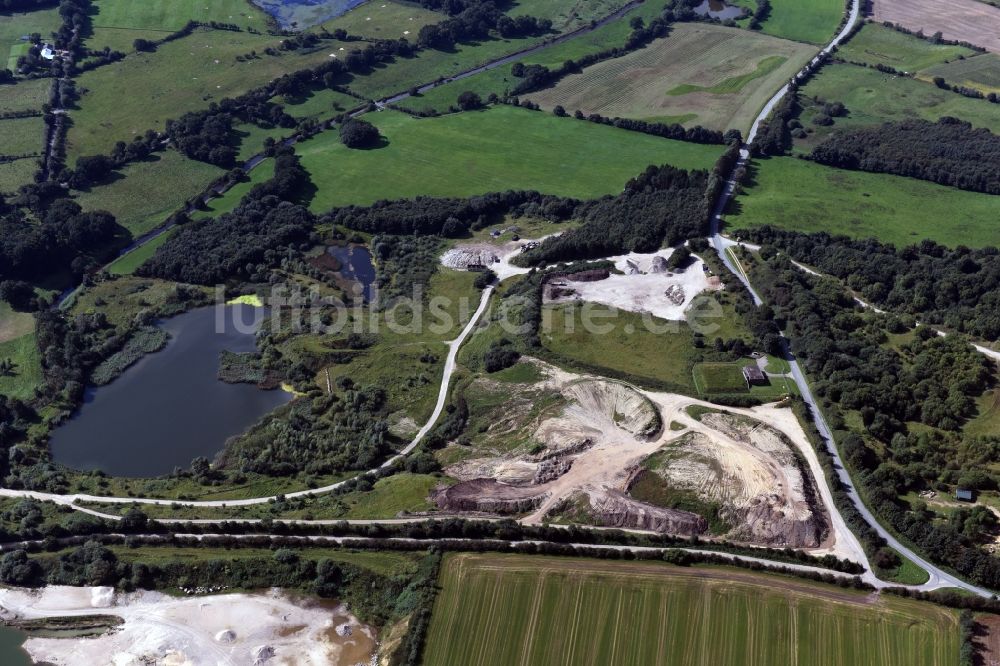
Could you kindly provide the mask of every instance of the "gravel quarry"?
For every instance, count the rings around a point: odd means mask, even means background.
[[[177,598],[154,592],[116,593],[113,588],[50,586],[40,590],[17,588],[0,588],[0,616],[6,622],[19,619],[105,614],[120,616],[125,622],[117,630],[89,639],[30,637],[23,646],[34,662],[62,666],[110,664],[117,666],[264,666],[351,666],[372,664],[377,647],[374,633],[343,608],[315,602],[300,602],[275,589],[263,594],[231,594]]]
[[[730,529],[723,537],[746,544],[814,549],[852,558],[828,519],[829,510],[814,478],[819,463],[791,410],[773,405],[750,408],[722,408],[682,395],[643,391],[626,383],[571,373],[532,359],[545,377],[538,384],[519,389],[525,391],[559,392],[562,400],[530,422],[531,434],[522,445],[505,451],[484,446],[475,450],[480,453],[447,467],[446,472],[460,483],[435,491],[434,500],[443,510],[484,514],[517,515],[526,524],[564,520],[685,535],[706,534],[709,528],[704,515],[638,500],[628,493],[639,472],[656,473],[665,487],[694,494],[707,505],[716,504]],[[510,421],[497,421],[494,426],[508,434],[519,431]],[[711,408],[697,419],[686,411],[692,404]],[[518,403],[517,389],[510,389],[512,403]]]
[[[707,275],[704,262],[694,257],[683,270],[670,271],[666,263],[675,250],[669,248],[646,254],[632,253],[608,258],[620,273],[613,273],[601,280],[585,281],[551,280],[545,292],[544,303],[559,303],[586,301],[610,306],[632,312],[647,313],[665,320],[684,320],[688,309],[699,294],[709,290],[722,289],[720,279]]]

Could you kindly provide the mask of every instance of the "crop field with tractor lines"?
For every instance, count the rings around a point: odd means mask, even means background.
[[[959,650],[957,612],[890,597],[873,599],[864,594],[828,586],[717,567],[678,567],[656,562],[619,562],[476,554],[447,555],[442,568],[439,593],[429,631],[424,663],[430,666],[478,664],[483,666],[665,663],[683,665],[713,664],[770,666],[927,666],[954,663]]]

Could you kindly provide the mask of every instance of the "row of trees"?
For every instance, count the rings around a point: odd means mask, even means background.
[[[1000,195],[1000,137],[984,128],[974,129],[972,124],[952,117],[944,117],[936,122],[914,119],[835,133],[811,151],[811,159],[829,166],[912,177],[962,189]]]
[[[526,15],[515,17],[506,16],[493,0],[462,0],[462,2],[439,3],[433,2],[424,2],[425,7],[433,4],[441,5],[433,9],[443,9],[449,13],[450,18],[444,21],[422,27],[418,34],[417,45],[421,48],[451,50],[456,43],[489,38],[494,31],[504,38],[514,38],[546,33],[550,31],[552,24],[549,19],[540,19]]]

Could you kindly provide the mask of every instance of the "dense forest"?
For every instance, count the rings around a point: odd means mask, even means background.
[[[35,210],[41,222],[30,220],[19,208],[0,213],[0,280],[15,278],[27,279],[42,278],[52,273],[55,267],[68,267],[76,277],[113,255],[115,249],[127,239],[129,233],[118,224],[110,213],[100,211],[84,212],[78,204],[68,198],[51,201],[37,200]]]
[[[976,414],[974,399],[995,384],[994,370],[989,361],[958,336],[941,337],[922,326],[902,344],[890,342],[889,333],[906,333],[907,325],[898,318],[865,311],[835,280],[814,277],[794,267],[787,257],[764,250],[765,264],[746,257],[757,283],[777,322],[785,327],[796,356],[802,364],[838,438],[840,448],[873,509],[938,563],[949,565],[976,582],[994,588],[1000,587],[1000,562],[978,547],[987,530],[997,522],[985,508],[958,511],[947,521],[933,521],[923,506],[912,507],[898,498],[905,493],[925,489],[946,490],[956,483],[984,489],[997,487],[998,478],[985,464],[1000,455],[1000,439],[993,437],[969,437],[960,430],[965,421]]]
[[[936,122],[914,119],[834,133],[812,151],[810,158],[827,166],[912,177],[962,189],[1000,195],[1000,137],[983,128],[976,129],[969,123],[945,116]]]
[[[622,194],[589,202],[577,210],[574,216],[584,222],[580,227],[545,241],[537,248],[524,254],[520,261],[525,265],[556,261],[598,258],[630,252],[652,252],[666,245],[673,245],[706,233],[711,201],[706,195],[710,175],[705,171],[687,171],[668,166],[650,167],[644,173],[628,182]]]
[[[856,240],[824,233],[806,234],[763,226],[740,232],[743,237],[754,242],[769,245],[822,272],[840,278],[866,301],[891,312],[918,315],[924,323],[941,325],[989,341],[1000,339],[1000,252],[995,248],[970,249],[960,246],[952,250],[925,239],[916,245],[899,248],[873,240]]]
[[[265,281],[268,268],[277,265],[282,258],[295,253],[291,248],[310,240],[314,217],[306,208],[290,201],[298,189],[309,183],[309,176],[299,165],[299,161],[290,148],[280,148],[275,158],[275,175],[271,180],[255,185],[234,210],[217,218],[187,223],[145,263],[137,271],[138,275],[161,278],[195,284],[213,285],[235,278]]]

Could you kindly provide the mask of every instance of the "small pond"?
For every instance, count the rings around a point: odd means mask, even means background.
[[[259,7],[276,19],[283,29],[304,29],[339,16],[359,5],[363,4],[367,0],[251,0],[253,4]]]
[[[695,13],[703,16],[707,15],[713,18],[718,18],[723,20],[740,18],[744,12],[744,8],[732,5],[728,5],[722,0],[704,0],[701,4],[694,8]]]
[[[328,254],[336,259],[341,265],[339,273],[343,278],[360,284],[365,302],[371,302],[373,286],[376,276],[371,254],[367,247],[359,245],[350,245],[346,246],[330,246],[327,250]]]
[[[220,351],[255,352],[255,330],[267,313],[266,309],[243,305],[199,308],[158,323],[172,337],[165,348],[140,360],[107,386],[86,388],[83,406],[76,415],[51,433],[51,448],[54,460],[73,468],[85,470],[99,469],[116,476],[152,477],[171,473],[176,465],[186,469],[195,456],[212,457],[222,449],[227,438],[241,433],[263,416],[293,397],[282,390],[264,391],[251,384],[227,384],[217,379]]]

